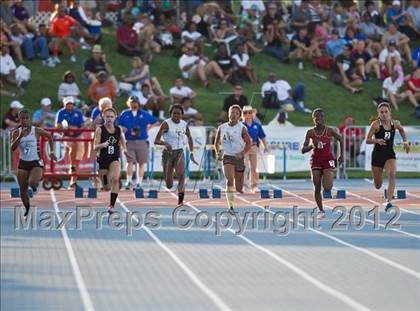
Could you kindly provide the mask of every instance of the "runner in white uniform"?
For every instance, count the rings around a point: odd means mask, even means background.
[[[165,146],[162,156],[162,164],[166,184],[169,189],[173,187],[173,175],[174,169],[178,179],[178,207],[183,205],[185,186],[185,167],[184,148],[188,141],[190,153],[190,158],[194,163],[198,165],[194,158],[193,151],[193,142],[190,131],[186,122],[182,118],[184,112],[181,105],[176,104],[171,107],[170,112],[171,118],[166,119],[161,125],[155,139],[154,144]]]
[[[234,201],[233,187],[234,183],[237,191],[242,193],[245,166],[244,161],[244,155],[251,149],[251,141],[246,128],[240,121],[242,114],[242,109],[238,105],[234,105],[229,108],[229,121],[220,125],[217,131],[215,139],[215,149],[218,158],[223,160],[223,169],[227,184],[226,195],[228,205],[230,213],[233,213]],[[221,153],[221,148],[223,151],[223,156]]]
[[[11,146],[12,152],[19,147],[19,162],[17,175],[20,191],[20,196],[25,209],[25,217],[28,213],[30,208],[30,202],[28,192],[28,185],[32,188],[33,193],[36,194],[39,183],[42,177],[42,170],[43,164],[39,152],[39,146],[38,144],[40,136],[47,137],[51,149],[50,158],[55,161],[56,159],[53,150],[53,142],[50,133],[41,128],[33,126],[31,115],[28,110],[22,110],[19,114],[20,125],[12,134],[12,141]]]

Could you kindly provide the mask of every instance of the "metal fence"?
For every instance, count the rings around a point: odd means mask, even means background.
[[[17,182],[17,178],[12,168],[12,160],[13,154],[11,150],[11,132],[8,130],[2,130],[0,131],[1,143],[1,147],[0,172],[2,180],[12,178]]]

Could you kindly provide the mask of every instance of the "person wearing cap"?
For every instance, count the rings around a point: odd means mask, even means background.
[[[51,105],[52,103],[50,98],[46,97],[41,100],[41,108],[35,111],[32,117],[32,121],[34,125],[43,128],[54,128],[55,124],[55,118],[56,114],[51,109]]]
[[[393,23],[397,25],[399,30],[404,33],[409,37],[415,39],[418,32],[416,26],[412,17],[408,12],[404,11],[401,5],[401,1],[393,0],[392,5],[388,8],[386,13],[386,17],[388,24]]]
[[[382,37],[381,43],[384,48],[392,42],[395,42],[395,44],[397,48],[400,52],[403,57],[410,63],[411,63],[411,50],[409,44],[410,40],[408,36],[398,31],[398,27],[395,23],[391,23],[387,25],[387,30],[385,33]]]
[[[249,173],[248,182],[245,182],[246,185],[247,183],[251,193],[255,193],[259,178],[259,175],[257,171],[257,166],[259,154],[259,150],[260,142],[262,142],[264,147],[264,152],[267,153],[269,152],[269,147],[268,143],[266,139],[266,135],[260,123],[255,121],[256,109],[254,109],[250,106],[244,106],[242,110],[243,119],[243,123],[246,128],[251,139],[251,147],[249,151],[245,154],[245,165],[246,167],[245,176]]]
[[[75,100],[76,99],[70,96],[63,99],[63,108],[58,111],[56,118],[56,128],[61,129],[69,128],[72,129],[78,129],[83,128],[85,124],[83,115],[81,111],[74,107]],[[80,161],[83,159],[85,148],[84,149],[85,142],[74,141],[68,143],[70,158],[70,169],[71,173],[76,174],[79,172]],[[78,131],[73,131],[65,134],[66,136],[74,138],[78,137],[82,134],[76,132]],[[76,176],[71,176],[69,189],[76,186],[77,178]]]
[[[346,42],[345,40],[339,37],[339,33],[338,29],[333,29],[331,33],[331,39],[327,41],[326,46],[326,50],[328,54],[334,58],[343,53],[343,49]]]
[[[390,40],[388,44],[387,48],[383,49],[379,55],[379,59],[380,67],[382,74],[384,77],[388,77],[390,72],[393,71],[393,68],[395,64],[400,64],[401,62],[401,55],[397,49],[397,45],[395,40]]]
[[[101,98],[106,97],[110,98],[114,102],[116,98],[117,93],[115,87],[115,86],[112,82],[108,80],[108,75],[106,71],[100,71],[97,75],[97,82],[92,83],[89,88],[88,93],[89,98],[90,102],[90,106],[96,106]]]
[[[127,157],[127,176],[126,189],[130,189],[134,186],[132,182],[134,167],[134,163],[139,164],[136,170],[137,174],[135,183],[136,187],[141,187],[144,173],[144,164],[147,163],[149,154],[148,137],[148,128],[157,122],[155,118],[145,110],[141,109],[138,97],[134,96],[130,96],[127,101],[128,108],[122,112],[118,120],[119,125],[122,127],[127,143],[128,154]]]
[[[62,102],[63,98],[68,96],[72,96],[74,98],[79,99],[81,94],[80,90],[76,82],[74,73],[69,70],[64,73],[62,81],[59,86],[58,89],[58,96],[57,94],[58,101]]]
[[[2,129],[4,130],[9,129],[13,129],[19,126],[19,119],[18,115],[19,113],[24,107],[19,101],[15,100],[10,103],[10,107],[9,111],[5,113],[2,119]]]

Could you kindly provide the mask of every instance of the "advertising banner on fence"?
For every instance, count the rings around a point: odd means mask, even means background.
[[[271,152],[275,157],[275,173],[279,173],[283,172],[284,160],[284,155],[283,146],[286,147],[286,172],[305,171],[309,171],[310,169],[309,163],[310,153],[302,154],[300,150],[302,144],[306,133],[309,127],[276,127],[262,126],[266,134],[266,138],[271,148]],[[267,156],[262,157],[263,153],[261,151],[259,159],[264,158],[264,161],[258,161],[258,168],[259,172],[267,172],[268,170]]]
[[[403,148],[403,144],[402,139],[397,130],[394,140],[394,149],[396,154],[397,162],[397,172],[420,172],[420,127],[404,127],[410,146],[410,153],[406,153]],[[365,170],[371,171],[371,156],[374,146],[375,145],[370,144],[366,144],[366,153]],[[368,127],[365,131],[368,132]]]

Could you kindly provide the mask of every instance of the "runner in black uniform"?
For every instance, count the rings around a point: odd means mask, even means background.
[[[403,140],[403,145],[406,152],[408,153],[410,149],[405,132],[398,120],[392,120],[390,105],[384,102],[377,106],[378,114],[378,118],[371,123],[371,126],[367,135],[366,144],[375,144],[372,154],[372,159],[371,163],[372,167],[372,173],[375,186],[378,190],[382,187],[383,177],[383,170],[387,171],[388,175],[387,204],[386,202],[385,211],[392,207],[391,201],[394,193],[396,181],[396,157],[393,147],[394,143],[395,131],[398,130]]]
[[[111,190],[110,197],[110,203],[108,212],[112,214],[119,191],[120,165],[120,152],[121,148],[126,154],[127,149],[124,135],[121,135],[123,130],[118,126],[114,126],[114,122],[117,116],[117,112],[114,108],[110,107],[103,110],[102,114],[105,124],[97,128],[95,132],[94,143],[94,151],[99,151],[99,155],[97,159],[99,166],[99,173],[103,184],[104,190]]]

